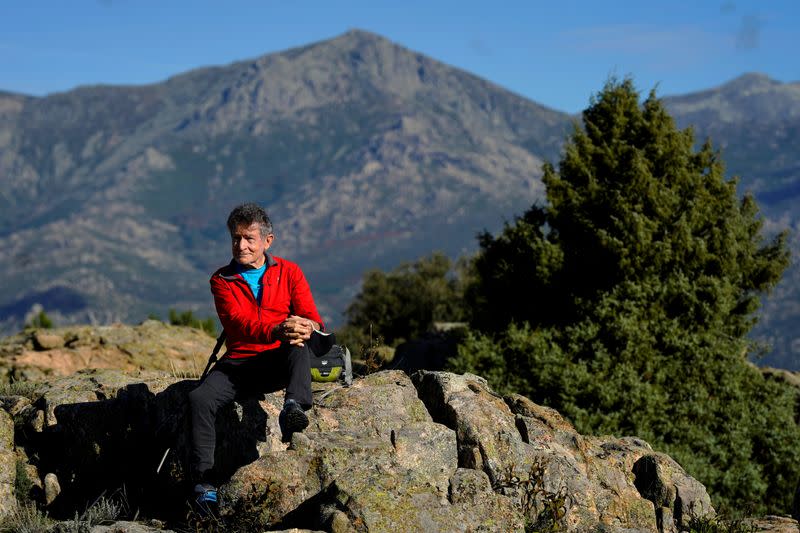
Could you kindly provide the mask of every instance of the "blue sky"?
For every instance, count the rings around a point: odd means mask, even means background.
[[[196,67],[224,64],[333,37],[353,28],[369,30],[426,55],[477,74],[522,95],[559,110],[577,112],[584,108],[609,75],[632,75],[637,86],[645,92],[657,84],[659,95],[684,93],[717,86],[746,72],[761,72],[781,81],[800,81],[800,0],[644,1],[500,1],[488,2],[419,0],[377,1],[169,0],[0,0],[0,89],[35,95],[63,91],[85,84],[139,84],[155,82]]]

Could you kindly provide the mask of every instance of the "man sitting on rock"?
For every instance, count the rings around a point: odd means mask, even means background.
[[[233,260],[214,273],[210,282],[217,312],[226,335],[226,353],[197,388],[189,394],[192,428],[191,474],[194,478],[197,503],[203,508],[216,503],[216,489],[209,475],[214,463],[216,412],[240,394],[269,392],[285,388],[285,402],[279,418],[283,441],[288,443],[292,433],[302,431],[309,423],[305,412],[312,404],[310,361],[306,342],[314,330],[322,329],[322,322],[315,305],[309,285],[297,264],[267,253],[274,239],[271,221],[266,212],[256,204],[248,203],[236,207],[229,215],[227,223],[231,236]]]

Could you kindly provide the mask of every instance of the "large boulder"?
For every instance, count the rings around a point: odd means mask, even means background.
[[[754,533],[800,533],[800,527],[795,519],[787,517],[770,515],[764,517],[743,519],[743,525],[749,528]]]
[[[357,380],[352,387],[334,389],[310,411],[311,425],[304,433],[294,435],[290,447],[272,447],[257,460],[236,472],[223,491],[233,513],[262,508],[261,526],[279,523],[329,528],[336,522],[339,529],[362,528],[380,531],[392,529],[454,531],[463,531],[463,524],[455,526],[452,506],[448,499],[450,478],[457,469],[455,434],[445,426],[433,422],[406,374],[398,371],[385,371]],[[513,529],[517,517],[498,517],[489,512],[488,517]],[[278,411],[276,406],[270,419],[276,420]]]
[[[590,531],[599,526],[646,531],[673,531],[688,523],[689,519],[713,513],[706,490],[672,461],[660,471],[640,475],[659,480],[674,490],[654,503],[652,491],[640,491],[634,467],[644,456],[654,456],[651,446],[637,438],[592,437],[582,436],[555,411],[539,406],[518,394],[504,398],[494,393],[483,378],[469,374],[457,375],[451,373],[422,371],[414,374],[413,380],[434,419],[456,431],[459,466],[484,471],[497,492],[512,495],[530,523],[559,523],[570,531]],[[679,511],[666,513],[661,508]],[[683,488],[678,497],[677,485]]]

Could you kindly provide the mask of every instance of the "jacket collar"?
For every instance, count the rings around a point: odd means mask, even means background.
[[[220,271],[220,277],[227,280],[242,279],[239,273],[238,264],[234,259],[231,259],[230,263]],[[265,253],[266,259],[266,263],[267,267],[271,267],[277,265],[277,261],[275,259],[269,252]]]

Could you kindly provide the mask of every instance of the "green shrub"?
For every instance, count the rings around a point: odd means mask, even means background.
[[[217,329],[216,324],[213,318],[202,319],[195,316],[193,311],[189,310],[179,312],[174,309],[170,309],[168,315],[170,324],[175,325],[191,327],[205,332],[211,336],[217,336]]]
[[[54,326],[52,319],[48,316],[44,310],[40,310],[30,321],[25,327],[48,329],[52,329]]]
[[[20,505],[28,505],[30,503],[30,492],[33,486],[33,483],[28,474],[25,461],[21,459],[17,459],[15,466],[16,473],[14,491],[16,501]]]

